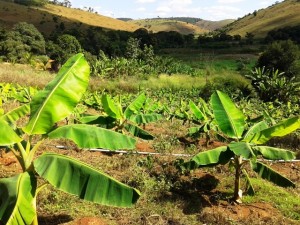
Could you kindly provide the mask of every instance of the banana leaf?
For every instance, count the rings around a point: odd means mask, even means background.
[[[256,133],[260,132],[260,131],[268,128],[268,124],[264,121],[260,121],[262,122],[259,122],[253,125],[247,132],[244,136],[243,141],[247,142],[251,142],[251,141],[254,137]]]
[[[104,110],[107,115],[113,118],[120,119],[122,118],[122,113],[120,109],[113,101],[110,97],[109,95],[104,94],[101,99],[102,105]]]
[[[127,131],[136,137],[138,137],[145,140],[153,140],[155,137],[153,135],[146,131],[140,128],[139,127],[132,124],[126,124],[124,127]]]
[[[7,225],[27,225],[32,223],[36,215],[35,202],[35,194],[37,182],[33,174],[26,172],[10,178],[4,178],[0,179],[0,221]]]
[[[251,166],[254,171],[262,178],[272,182],[277,185],[283,187],[296,187],[295,183],[294,183],[290,180],[282,175],[271,168],[264,164],[259,162],[255,162],[251,161]]]
[[[193,101],[190,101],[189,103],[190,109],[193,113],[197,120],[207,120],[206,116],[205,115]]]
[[[116,120],[116,119],[109,116],[101,116],[95,115],[91,115],[89,116],[84,116],[80,118],[79,117],[79,122],[84,124],[95,125],[105,128],[110,129],[114,127],[115,126],[114,123]]]
[[[150,123],[152,122],[155,122],[163,118],[164,117],[160,114],[156,114],[152,113],[154,114],[144,114],[132,115],[129,120],[134,123],[139,124],[137,125]]]
[[[130,118],[132,114],[136,114],[139,113],[140,110],[143,106],[146,100],[146,97],[144,93],[141,94],[132,102],[130,104],[126,109],[124,112],[124,114],[125,118],[129,119]]]
[[[22,140],[13,129],[7,122],[0,119],[0,146],[7,146],[12,145],[16,143],[21,142]]]
[[[246,159],[248,159],[252,157],[253,156],[255,156],[251,148],[251,145],[249,143],[241,142],[231,142],[228,146],[233,153],[238,156],[242,156]]]
[[[74,125],[69,125],[58,128],[48,134],[49,139],[55,139],[64,138],[69,139],[73,141],[81,148],[102,148],[111,150],[130,149],[134,149],[135,147],[136,140],[132,138],[122,134],[113,131],[98,127],[89,125],[81,124],[72,124]]]
[[[61,120],[71,114],[75,106],[79,102],[87,87],[88,86],[90,70],[87,62],[84,58],[83,54],[79,53],[68,60],[63,66],[55,78],[46,86],[44,90],[38,92],[33,98],[30,104],[31,112],[30,119],[27,125],[23,129],[28,135],[37,134],[44,134],[50,131],[55,123]]]
[[[270,140],[273,137],[282,137],[295,131],[300,128],[300,116],[295,117],[291,118],[290,118],[283,121],[273,126],[266,129],[262,130],[258,132],[252,137],[251,142],[254,143],[259,144],[263,144]]]
[[[243,114],[235,105],[227,95],[219,91],[217,91],[212,95],[211,100],[211,102],[215,118],[220,129],[229,137],[239,139],[242,135],[244,130],[245,122],[245,117]]]
[[[29,113],[30,111],[30,106],[29,104],[25,104],[13,110],[8,112],[0,117],[0,119],[4,120],[5,121],[10,124],[13,124],[22,117]]]
[[[226,164],[234,155],[232,151],[226,146],[223,146],[210,150],[198,153],[198,154],[194,156],[191,160],[193,162],[199,167],[214,166],[220,164]]]
[[[138,199],[140,195],[139,191],[124,184],[86,164],[75,159],[62,155],[51,153],[47,154],[43,154],[34,161],[34,166],[37,173],[55,187],[68,193],[73,194],[85,200],[105,205],[123,207],[131,207]]]
[[[254,149],[260,152],[264,158],[272,160],[291,160],[295,159],[295,153],[291,151],[278,148],[266,146],[258,146],[254,147]]]
[[[249,176],[246,170],[244,168],[242,171],[243,175],[244,174],[246,181],[246,190],[247,194],[249,194],[251,196],[255,195],[255,191]]]

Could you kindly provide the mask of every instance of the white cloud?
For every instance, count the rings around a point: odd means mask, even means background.
[[[136,3],[151,3],[156,2],[156,0],[136,0]]]
[[[235,7],[227,6],[221,5],[223,6],[219,6],[205,7],[204,10],[210,16],[208,19],[215,21],[220,20],[226,18],[230,19],[235,17],[234,15],[241,13],[241,11],[240,9]]]
[[[242,2],[245,0],[218,0],[218,3],[223,4],[229,4]]]
[[[172,15],[189,16],[190,11],[195,10],[188,7],[193,3],[192,0],[164,0],[166,1],[162,1],[156,9],[156,13],[160,16],[168,16],[167,14],[171,12],[172,12]]]
[[[140,7],[136,9],[136,11],[141,12],[145,12],[146,10],[146,8],[142,7]]]

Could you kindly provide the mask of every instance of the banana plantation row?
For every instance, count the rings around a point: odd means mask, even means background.
[[[245,177],[247,186],[244,191],[252,196],[255,192],[246,168],[250,168],[262,178],[284,187],[296,187],[294,183],[262,162],[261,158],[273,160],[291,160],[295,158],[294,152],[276,147],[268,146],[268,141],[275,137],[281,137],[297,131],[300,127],[300,115],[291,116],[287,115],[297,114],[297,108],[293,107],[280,117],[284,120],[280,121],[270,116],[270,111],[264,110],[259,113],[249,106],[246,101],[240,102],[238,108],[228,95],[220,91],[214,91],[208,103],[199,97],[191,99],[186,101],[162,92],[152,99],[141,93],[134,99],[130,96],[114,98],[105,93],[86,93],[89,82],[90,68],[82,53],[78,54],[69,59],[60,70],[55,78],[42,90],[37,90],[33,88],[20,88],[6,84],[1,84],[1,103],[7,101],[12,97],[24,104],[8,112],[0,111],[0,145],[13,153],[21,166],[23,172],[11,177],[0,179],[0,221],[6,224],[38,224],[36,204],[37,194],[47,185],[51,185],[60,190],[77,196],[82,199],[105,205],[121,207],[130,207],[134,205],[142,194],[139,190],[122,183],[110,176],[74,158],[54,153],[45,153],[37,157],[36,153],[42,143],[47,139],[70,139],[81,149],[100,148],[112,150],[125,149],[129,151],[136,148],[136,138],[151,140],[155,137],[145,129],[146,124],[165,119],[179,119],[190,124],[189,135],[194,137],[205,136],[207,144],[212,138],[218,138],[224,140],[224,145],[214,149],[200,152],[191,158],[181,163],[180,168],[186,171],[223,164],[230,164],[234,166],[234,192],[231,200],[238,203],[242,201],[240,179]],[[99,114],[89,114],[89,108],[94,108]],[[158,101],[164,95],[169,103]],[[60,122],[67,118],[67,123]],[[26,121],[19,124],[20,119]],[[42,183],[37,181],[43,179]]]

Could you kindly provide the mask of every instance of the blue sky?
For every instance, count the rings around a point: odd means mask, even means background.
[[[196,17],[208,20],[236,19],[254,11],[271,5],[277,1],[273,0],[204,0],[206,1],[198,0],[129,0],[125,1],[119,0],[70,0],[73,8],[78,8],[91,7],[99,13],[99,14],[115,18],[124,17],[139,19],[161,17],[177,17],[181,16]]]

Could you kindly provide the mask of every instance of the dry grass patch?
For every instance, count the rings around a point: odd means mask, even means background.
[[[294,26],[299,25],[300,17],[300,2],[296,0],[287,0],[275,5],[262,10],[258,10],[256,16],[253,14],[249,15],[244,18],[233,23],[229,27],[229,34],[233,35],[238,34],[245,37],[246,32],[250,32],[254,34],[256,38],[261,38],[265,37],[268,32],[274,29],[277,29],[288,26]]]

